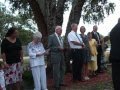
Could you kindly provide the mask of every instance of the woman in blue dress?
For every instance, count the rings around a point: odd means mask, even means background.
[[[85,80],[89,80],[88,73],[88,63],[90,59],[89,46],[88,38],[86,34],[85,36],[85,32],[86,30],[84,26],[81,26],[80,29],[81,34],[80,35],[85,45],[84,52],[84,59],[83,72],[83,79]]]

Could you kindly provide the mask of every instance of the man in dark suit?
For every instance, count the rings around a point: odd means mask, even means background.
[[[112,62],[112,77],[114,86],[114,90],[120,90],[120,69],[119,71],[120,67],[120,17],[116,26],[115,24],[115,26],[110,33],[111,48],[110,55],[110,59],[109,57],[111,64]]]
[[[55,29],[55,33],[49,36],[48,41],[48,47],[50,48],[51,52],[51,61],[53,68],[53,76],[54,82],[55,90],[60,90],[60,86],[65,86],[65,84],[63,84],[64,75],[65,71],[65,67],[64,54],[63,56],[64,52],[63,54],[64,49],[63,42],[61,35],[62,31],[62,27],[60,26],[56,26]]]
[[[94,27],[93,25],[92,37],[96,40],[98,45],[97,48],[98,55],[97,56],[97,64],[98,66],[97,73],[101,73],[102,71],[101,65],[102,55],[103,51],[102,50],[102,43],[100,35],[97,31],[98,29],[99,28],[95,25]]]

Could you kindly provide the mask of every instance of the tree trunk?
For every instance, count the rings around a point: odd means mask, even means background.
[[[56,0],[28,0],[29,3],[33,11],[34,16],[39,29],[39,31],[41,31],[45,39],[48,35],[53,33],[56,25],[62,25],[63,21],[64,6],[66,1],[67,0],[58,0],[56,3]]]
[[[54,32],[56,24],[57,25],[62,25],[63,21],[63,19],[64,7],[66,0],[58,0],[56,3],[56,0],[46,0],[46,9],[47,11],[46,12],[47,16],[46,14],[47,18],[47,25],[49,33],[50,34],[52,34]]]
[[[56,19],[55,20],[56,12],[56,0],[46,0],[46,15],[47,21],[48,33],[51,34],[54,32],[55,23]]]
[[[58,0],[57,5],[56,18],[56,25],[58,25],[62,26],[63,21],[63,17],[65,6],[65,4],[66,0]]]
[[[71,30],[71,24],[74,23],[78,24],[80,20],[81,17],[82,9],[83,6],[86,1],[87,0],[74,0],[72,4],[72,9],[70,14],[69,19],[66,30],[66,34],[65,35],[66,37]]]
[[[36,23],[37,23],[38,29],[42,34],[43,36],[43,42],[45,45],[46,47],[47,43],[46,45],[47,40],[46,42],[48,34],[47,27],[44,17],[44,16],[41,10],[37,1],[35,0],[28,0],[28,2],[30,6],[32,9]]]

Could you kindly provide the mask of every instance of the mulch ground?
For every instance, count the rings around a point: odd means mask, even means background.
[[[65,75],[64,83],[67,84],[67,87],[64,87],[60,90],[82,90],[80,88],[88,86],[86,87],[90,86],[94,85],[93,86],[97,84],[98,83],[104,83],[111,82],[111,76],[106,72],[101,74],[100,74],[95,77],[90,79],[90,80],[83,82],[73,83],[72,80],[72,75],[69,73]],[[53,85],[53,80],[52,79],[48,79],[48,89],[50,90],[54,90]]]

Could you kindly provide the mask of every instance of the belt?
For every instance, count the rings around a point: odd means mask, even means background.
[[[70,49],[73,50],[83,50],[83,48],[77,48],[79,49],[75,48],[77,49]]]

